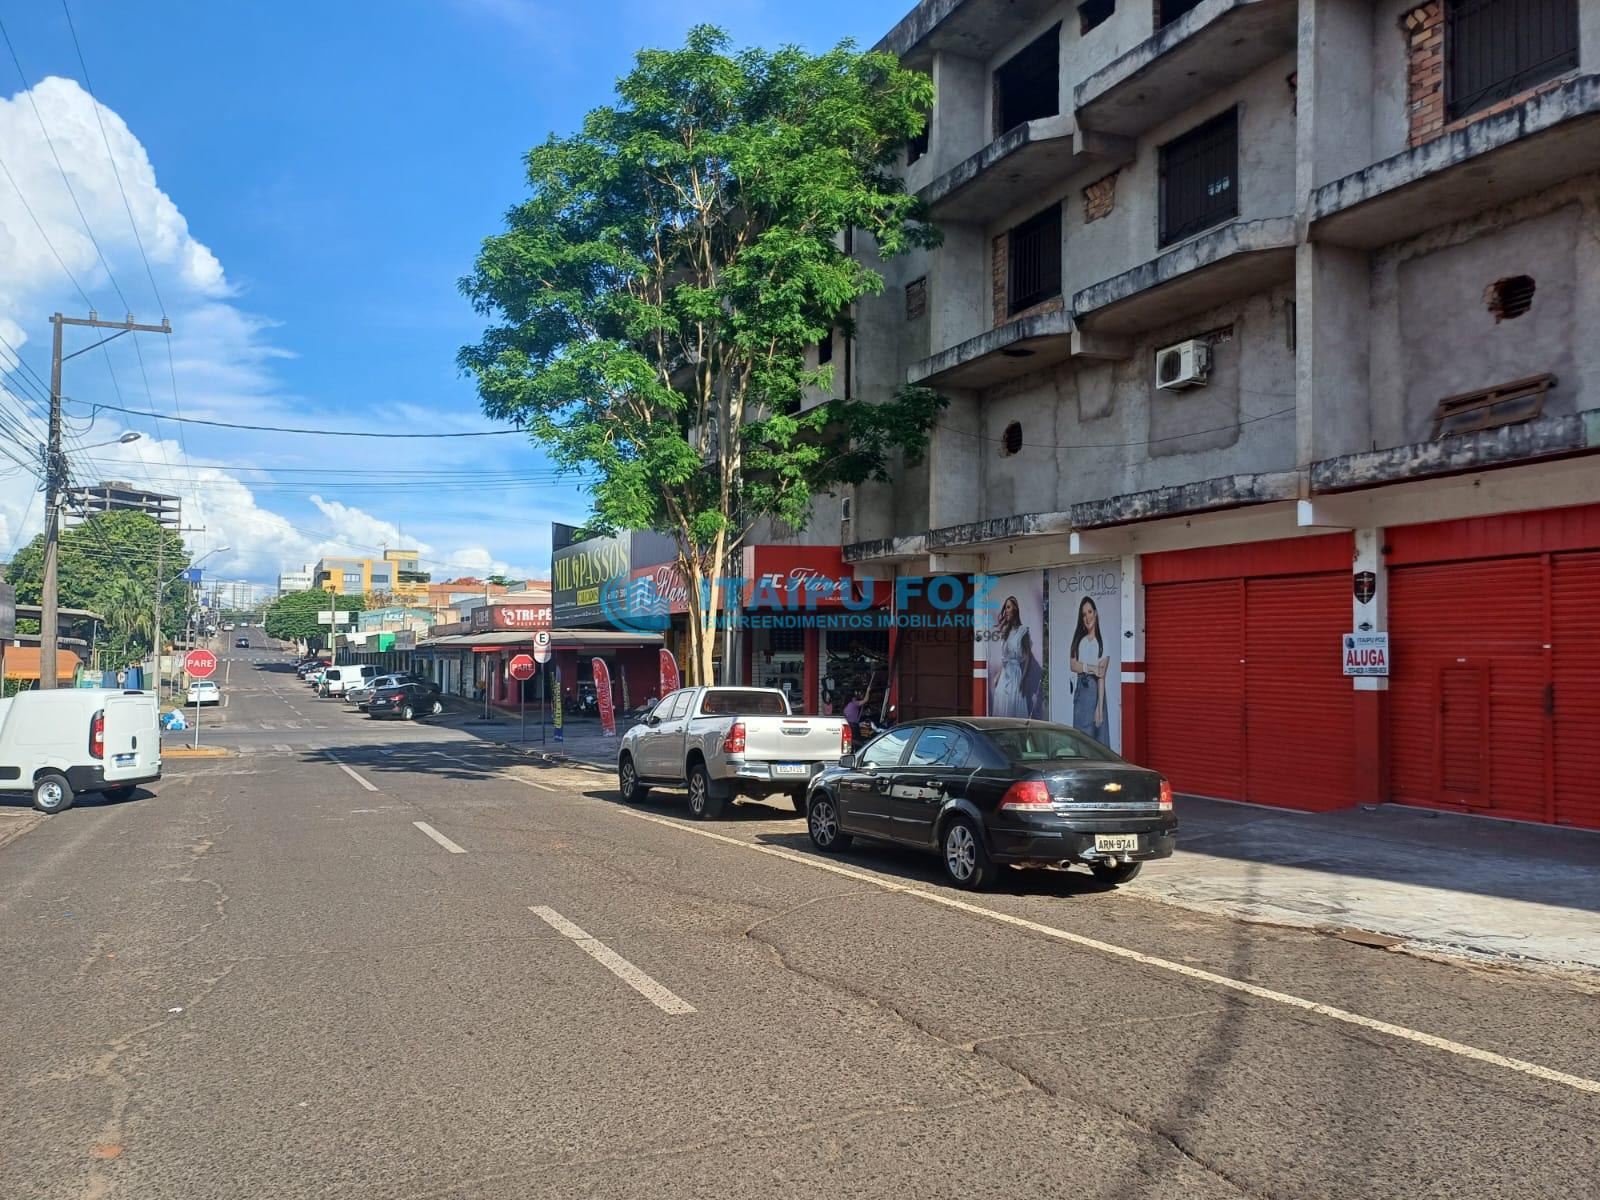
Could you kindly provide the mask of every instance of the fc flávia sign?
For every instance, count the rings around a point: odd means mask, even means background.
[[[1357,633],[1345,634],[1342,639],[1343,672],[1344,676],[1388,676],[1390,672],[1390,657],[1389,636],[1387,632]]]

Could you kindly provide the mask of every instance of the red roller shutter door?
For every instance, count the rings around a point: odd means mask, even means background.
[[[1147,729],[1150,765],[1166,774],[1179,792],[1293,808],[1324,810],[1350,805],[1353,796],[1354,706],[1352,687],[1339,668],[1339,638],[1348,631],[1351,608],[1348,574],[1319,574],[1170,584],[1146,589]]]
[[[1389,573],[1389,624],[1394,667],[1388,698],[1391,799],[1402,802],[1460,806],[1504,816],[1543,821],[1547,819],[1548,745],[1545,562],[1535,555],[1516,558],[1397,567]]]
[[[1551,574],[1551,614],[1553,654],[1554,818],[1557,823],[1600,829],[1600,553],[1554,555]]]
[[[1246,799],[1256,803],[1321,811],[1350,806],[1354,797],[1354,694],[1351,680],[1343,675],[1340,656],[1341,638],[1350,631],[1352,600],[1348,573],[1249,579],[1246,591]]]
[[[1244,782],[1244,669],[1243,665],[1244,585],[1239,579],[1213,582],[1181,583],[1147,588],[1145,601],[1147,689],[1146,725],[1149,765],[1165,774],[1179,792],[1222,798],[1241,798]]]

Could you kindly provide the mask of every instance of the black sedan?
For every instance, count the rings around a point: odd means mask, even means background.
[[[368,717],[375,719],[397,717],[408,720],[427,715],[437,715],[444,711],[437,684],[409,682],[376,690],[367,702]]]
[[[1103,882],[1116,885],[1132,879],[1147,860],[1171,856],[1177,831],[1170,785],[1159,773],[1126,762],[1105,746],[1065,725],[1005,718],[952,718],[907,723],[891,729],[814,777],[805,804],[812,843],[824,851],[842,850],[858,835],[939,851],[948,878],[959,887],[978,889],[992,884],[1001,866],[1065,867],[1081,863]]]

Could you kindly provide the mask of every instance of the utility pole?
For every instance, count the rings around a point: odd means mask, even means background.
[[[58,312],[52,315],[53,337],[48,444],[44,451],[46,507],[45,516],[45,546],[41,608],[40,651],[40,689],[54,689],[57,685],[57,659],[59,628],[59,547],[61,496],[67,475],[62,445],[61,380],[64,362],[129,332],[171,333],[170,322],[163,318],[161,325],[135,324],[130,313],[123,322],[100,321],[92,309],[88,318],[69,318]],[[63,327],[68,325],[117,330],[108,337],[70,355],[63,355]]]

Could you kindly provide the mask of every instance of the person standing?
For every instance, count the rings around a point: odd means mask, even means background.
[[[851,730],[853,744],[858,735],[862,708],[862,695],[858,692],[854,692],[844,706],[842,716]]]
[[[1037,672],[1029,627],[1022,622],[1019,604],[1015,596],[1008,596],[1002,606],[992,634],[993,640],[999,643],[1000,653],[999,669],[993,681],[989,715],[1028,719],[1036,717]]]

